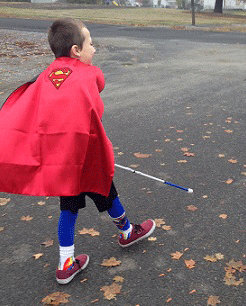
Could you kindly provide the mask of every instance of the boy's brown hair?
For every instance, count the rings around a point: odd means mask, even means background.
[[[55,55],[56,58],[61,57],[70,57],[70,51],[72,46],[77,45],[81,51],[82,50],[83,44],[85,38],[81,30],[85,26],[82,21],[70,18],[65,19],[61,19],[54,21],[50,28],[49,27],[48,38],[49,44],[51,49]]]

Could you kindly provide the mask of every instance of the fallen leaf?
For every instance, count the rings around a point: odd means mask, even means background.
[[[215,256],[218,260],[220,260],[224,259],[224,255],[220,253],[216,253]]]
[[[32,255],[34,258],[36,260],[43,256],[43,253],[39,253]]]
[[[111,259],[104,259],[101,265],[103,266],[112,267],[117,266],[121,264],[121,261],[115,259],[117,258],[113,257],[109,258]]]
[[[85,279],[80,280],[80,283],[83,283],[89,280],[87,278],[83,278]]]
[[[241,262],[243,261],[235,261],[233,258],[228,264],[227,262],[227,266],[228,266],[234,269],[240,271],[238,272],[242,272],[246,271],[246,266]]]
[[[155,237],[150,237],[149,236],[148,241],[156,241],[158,239]]]
[[[209,296],[207,303],[208,306],[215,306],[220,303],[221,303],[219,299],[219,296]]]
[[[66,298],[70,297],[70,295],[62,292],[55,292],[45,297],[42,301],[45,305],[55,305],[57,306],[61,304],[62,303],[68,303],[68,299]]]
[[[172,298],[168,298],[166,301],[166,303],[173,301],[172,300]]]
[[[104,286],[99,290],[104,291],[104,298],[108,300],[116,299],[116,294],[120,294],[120,293],[122,286],[123,285],[116,284],[115,281],[112,285],[108,286]]]
[[[198,209],[197,207],[193,205],[189,205],[188,207],[187,205],[187,209],[190,211],[194,211]]]
[[[226,214],[220,214],[219,217],[223,219],[225,219],[229,216]]]
[[[0,198],[0,206],[3,206],[7,204],[10,200],[10,198]]]
[[[218,157],[220,158],[224,158],[225,156],[225,154],[219,154]]]
[[[179,160],[176,162],[181,163],[187,163],[187,160]]]
[[[164,223],[165,225],[165,221],[162,219],[155,219],[154,221],[156,225],[156,227],[161,227]]]
[[[155,152],[159,152],[157,153],[164,151],[161,149],[156,149]]]
[[[195,155],[194,153],[188,152],[184,152],[183,156],[192,157],[196,156]]]
[[[151,154],[143,154],[139,152],[138,153],[134,153],[134,156],[138,158],[148,158],[153,155]]]
[[[208,195],[204,195],[201,197],[205,198],[208,198]]]
[[[178,138],[177,141],[181,142],[182,140],[183,142],[183,138]]]
[[[237,280],[235,275],[233,275],[237,272],[238,273],[245,272],[246,270],[246,265],[243,264],[242,261],[236,261],[233,259],[228,263],[226,263],[227,266],[228,267],[224,268],[226,272],[224,279],[225,284],[229,286],[238,286],[243,284],[244,283],[244,279],[242,278],[240,278]]]
[[[121,156],[125,153],[121,152],[116,153],[119,155],[117,156]]]
[[[171,226],[163,225],[165,226],[162,226],[163,229],[167,231],[170,230],[171,230]]]
[[[236,159],[230,159],[227,161],[234,164],[238,162]]]
[[[112,279],[116,282],[119,282],[123,283],[124,282],[124,278],[120,276],[116,276]]]
[[[208,255],[203,258],[207,261],[214,262],[218,261],[218,260],[214,255],[210,256],[212,255]]]
[[[41,206],[45,205],[45,201],[39,201],[37,204]]]
[[[100,301],[98,300],[100,299],[96,299],[90,302],[92,304]]]
[[[54,241],[52,240],[48,240],[50,241],[46,241],[40,244],[43,245],[46,247],[54,246],[53,245]]]
[[[139,164],[131,164],[130,166],[131,168],[135,168],[139,167]]]
[[[163,273],[159,274],[159,277],[164,277],[165,275],[166,274]]]
[[[190,291],[189,294],[192,294],[196,292],[196,289],[194,289]]]
[[[100,233],[92,228],[90,229],[83,228],[83,229],[78,231],[79,233],[79,234],[83,235],[88,234],[92,236],[99,236],[100,234]]]
[[[196,262],[194,260],[190,259],[191,260],[184,260],[185,264],[188,269],[191,269],[195,267]]]
[[[224,182],[227,184],[232,184],[233,180],[231,179],[229,179]]]
[[[25,221],[30,221],[34,218],[32,217],[28,215],[29,216],[22,216],[20,220]]]
[[[230,134],[233,133],[233,130],[224,130],[225,132]]]
[[[0,231],[1,233],[4,229],[4,227],[0,227]]]
[[[163,141],[168,142],[172,141],[170,140],[172,139],[168,139],[168,138]]]
[[[246,172],[241,172],[241,176],[242,175],[246,176]]]
[[[177,133],[183,133],[185,131],[183,130],[176,130]]]
[[[189,148],[181,148],[181,151],[186,152],[190,150]]]
[[[172,256],[172,259],[177,260],[179,260],[183,255],[184,254],[178,251],[177,251],[174,253],[169,254]]]

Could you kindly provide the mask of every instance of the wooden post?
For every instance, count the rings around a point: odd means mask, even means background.
[[[191,0],[192,15],[192,25],[195,26],[195,9],[194,0]]]

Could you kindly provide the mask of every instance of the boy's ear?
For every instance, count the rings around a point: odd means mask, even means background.
[[[71,57],[75,57],[76,58],[80,56],[80,51],[81,51],[77,45],[73,45],[70,50],[70,55]]]

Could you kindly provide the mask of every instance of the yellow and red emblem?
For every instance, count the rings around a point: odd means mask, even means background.
[[[54,70],[49,74],[49,78],[50,80],[57,89],[59,89],[61,85],[68,77],[72,72],[73,71],[69,68],[61,68]]]

